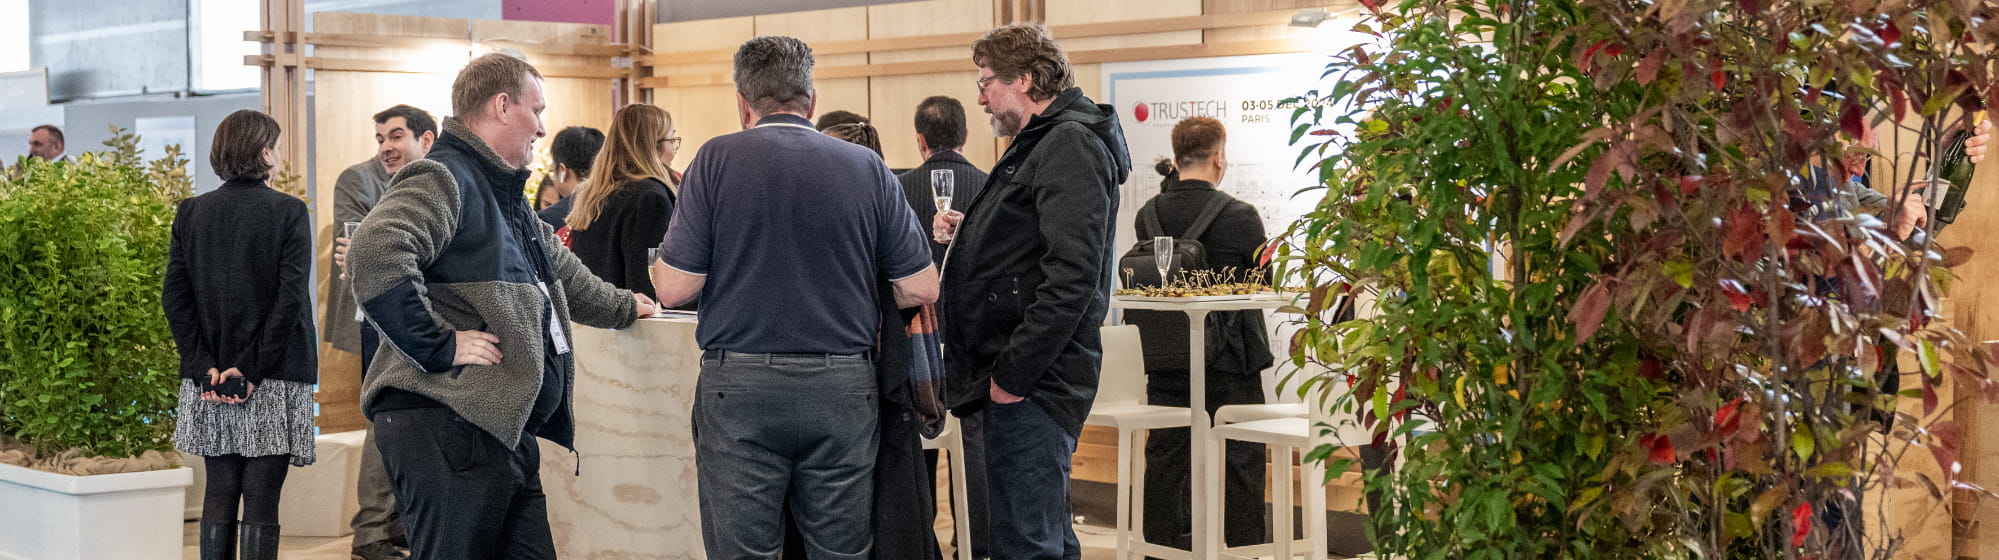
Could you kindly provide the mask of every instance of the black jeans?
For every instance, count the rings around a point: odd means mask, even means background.
[[[357,488],[358,511],[349,524],[353,530],[353,543],[356,548],[382,542],[394,542],[406,540],[394,497],[391,492],[389,480],[375,440],[374,425],[370,421],[364,442]],[[363,380],[365,380],[367,368],[379,347],[380,336],[371,324],[362,323],[358,325],[361,332]]]
[[[375,436],[408,533],[413,560],[554,559],[555,554],[539,472],[539,444],[535,436],[522,433],[518,445],[505,444],[447,408],[436,407],[381,411],[374,416]]]
[[[1145,451],[1144,534],[1148,542],[1184,549],[1191,547],[1190,494],[1191,482],[1189,429],[1150,430]],[[1228,442],[1223,465],[1223,540],[1227,546],[1242,546],[1268,542],[1264,505],[1266,446],[1255,442]],[[1260,404],[1264,401],[1260,374],[1210,372],[1206,379],[1207,407],[1210,414],[1227,404]],[[1187,406],[1189,402],[1189,370],[1149,370],[1147,388],[1148,403],[1161,406]]]

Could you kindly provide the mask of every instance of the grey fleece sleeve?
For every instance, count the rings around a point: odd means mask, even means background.
[[[410,164],[397,176],[355,236],[349,257],[355,294],[371,320],[389,344],[428,372],[450,371],[455,355],[455,334],[450,326],[442,323],[430,307],[423,272],[449,245],[458,227],[462,204],[458,188],[449,171],[441,164],[421,159]]]
[[[555,272],[563,287],[572,321],[597,328],[620,329],[628,327],[636,322],[636,302],[631,292],[620,288],[594,275],[555,235],[554,230],[544,222],[537,222],[541,227],[541,240],[555,266]]]

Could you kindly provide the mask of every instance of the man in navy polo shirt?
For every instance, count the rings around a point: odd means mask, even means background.
[[[871,355],[879,322],[877,279],[890,280],[898,306],[915,307],[935,301],[939,282],[918,218],[904,201],[899,182],[873,151],[817,133],[810,120],[814,104],[811,49],[790,36],[763,36],[744,43],[734,57],[739,115],[746,130],[710,140],[688,166],[675,214],[652,273],[659,297],[677,306],[699,295],[703,304],[696,337],[705,351],[693,411],[704,542],[710,560],[767,558],[782,546],[786,496],[812,559],[868,558],[871,546],[872,475],[878,442],[877,386]]]

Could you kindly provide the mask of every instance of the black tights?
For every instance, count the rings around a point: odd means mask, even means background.
[[[290,465],[288,455],[249,457],[231,454],[205,457],[206,483],[202,521],[211,524],[224,524],[236,521],[239,500],[241,504],[243,522],[256,524],[277,524],[280,493]]]

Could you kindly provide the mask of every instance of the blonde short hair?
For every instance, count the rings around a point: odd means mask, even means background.
[[[507,94],[517,101],[523,96],[527,77],[542,78],[541,74],[525,60],[516,56],[499,53],[491,53],[470,61],[458,74],[453,83],[452,90],[453,114],[461,121],[476,119],[483,116],[484,105],[497,94]]]

